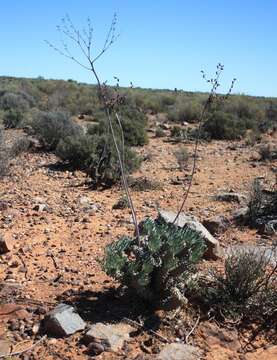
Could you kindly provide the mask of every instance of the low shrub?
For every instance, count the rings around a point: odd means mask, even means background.
[[[3,118],[3,124],[6,129],[8,129],[15,128],[19,126],[23,119],[23,115],[20,111],[12,109],[5,112]]]
[[[179,147],[174,153],[174,155],[176,158],[178,164],[180,168],[181,169],[183,169],[187,166],[189,158],[189,154],[186,148],[183,146],[184,147]]]
[[[265,144],[261,144],[261,145],[259,148],[260,160],[264,161],[266,160],[270,160],[277,159],[277,146],[274,146],[274,144],[268,143],[263,143]]]
[[[250,225],[254,226],[258,226],[266,222],[272,218],[276,217],[277,213],[277,190],[265,190],[261,184],[260,180],[258,178],[253,181],[251,186],[248,205],[249,209],[249,219]]]
[[[10,163],[9,153],[7,150],[7,146],[2,129],[0,129],[0,178],[5,177],[3,176],[7,175],[9,168],[9,161]]]
[[[155,137],[157,138],[161,138],[166,136],[166,134],[164,130],[160,127],[157,127],[155,131]]]
[[[262,136],[260,132],[256,130],[250,130],[247,134],[245,140],[245,145],[248,146],[253,146],[260,142],[262,138]]]
[[[182,142],[188,140],[188,133],[187,129],[184,129],[178,126],[174,126],[172,127],[170,135],[171,137],[174,142]]]
[[[209,115],[207,120],[203,125],[202,130],[212,139],[222,140],[226,139],[227,140],[233,140],[241,138],[246,132],[246,127],[244,123],[239,120],[236,116],[222,111],[215,111]]]
[[[82,133],[81,128],[71,120],[67,114],[62,112],[38,112],[34,117],[33,121],[31,125],[35,134],[38,138],[43,146],[46,150],[51,151],[55,150],[60,140],[66,137]]]
[[[159,181],[150,179],[146,177],[141,177],[137,178],[129,178],[129,185],[133,190],[138,191],[143,191],[160,190],[164,187],[162,185]]]
[[[147,219],[140,225],[141,229],[141,239],[140,243],[135,239],[124,237],[106,247],[105,251],[105,255],[102,265],[104,270],[108,275],[113,277],[122,284],[155,307],[161,307],[167,309],[175,309],[186,304],[186,299],[184,293],[186,286],[186,280],[191,272],[202,257],[206,248],[198,233],[190,229],[182,229],[166,223],[154,221],[151,219]]]
[[[128,200],[125,194],[124,196],[120,197],[118,201],[114,204],[112,208],[115,209],[124,209],[129,208],[129,205]]]
[[[147,119],[144,113],[138,110],[136,107],[125,106],[121,107],[119,113],[121,118],[124,135],[125,141],[127,145],[134,146],[141,146],[145,145],[148,141],[146,130]]]
[[[125,144],[131,146],[141,146],[145,145],[148,141],[146,130],[146,126],[147,122],[145,114],[144,114],[136,108],[132,106],[125,105],[120,107],[119,114],[122,125],[124,136]],[[107,124],[103,112],[100,111],[95,114],[98,125],[89,126],[88,131],[89,134],[96,134],[101,135],[106,134],[107,130]],[[115,125],[115,129],[119,138],[121,135],[118,126]]]
[[[30,143],[27,137],[22,137],[15,140],[12,145],[8,144],[5,137],[4,132],[1,128],[0,130],[0,178],[1,178],[9,174],[10,165],[11,161],[23,152],[27,150],[29,147]]]
[[[29,149],[31,144],[30,141],[27,136],[23,136],[18,138],[13,142],[13,143],[9,151],[11,158],[14,158],[25,152]]]
[[[31,97],[27,94],[22,93],[4,92],[4,93],[0,98],[0,108],[1,108],[6,111],[12,110],[16,110],[22,112],[27,111],[30,105],[29,98]]]
[[[178,101],[180,102],[176,102],[172,108],[168,113],[168,119],[173,122],[179,122],[177,123],[183,122],[194,123],[199,121],[201,115],[202,107],[200,103],[194,102],[182,102]]]
[[[255,179],[252,184],[250,191],[249,201],[248,203],[250,224],[254,225],[257,223],[257,219],[262,215],[262,208],[264,200],[263,190],[259,180]]]
[[[56,150],[57,155],[63,160],[68,162],[75,168],[83,170],[89,175],[90,175],[94,183],[98,185],[102,184],[108,186],[120,180],[120,169],[115,149],[111,138],[107,138],[103,135],[78,133],[80,134],[68,136],[60,140]],[[140,160],[134,151],[127,146],[125,146],[125,152],[124,156],[125,160],[125,170],[127,173],[131,173],[140,167]]]
[[[243,251],[238,250],[228,256],[225,262],[224,272],[212,272],[212,282],[205,284],[205,287],[201,287],[202,297],[206,305],[208,305],[217,317],[222,318],[221,316],[235,318],[264,318],[273,315],[277,307],[276,267],[272,268],[269,262],[268,256],[264,253],[253,250]]]

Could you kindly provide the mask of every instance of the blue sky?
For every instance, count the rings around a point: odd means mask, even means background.
[[[112,83],[113,76],[119,76],[121,85],[128,85],[131,80],[135,86],[158,88],[181,88],[187,90],[205,91],[209,89],[201,77],[200,70],[204,70],[209,74],[213,72],[218,61],[226,65],[222,80],[222,91],[227,88],[233,77],[238,79],[233,91],[252,95],[277,96],[277,0],[271,0],[156,0],[116,0],[12,0],[6,1],[2,0],[0,16],[0,75],[32,77],[42,76],[46,78],[73,79],[83,82],[94,82],[90,74],[69,60],[58,55],[44,43],[44,38],[59,46],[59,35],[56,28],[64,14],[69,14],[76,26],[82,27],[89,15],[93,23],[95,44],[98,48],[104,40],[106,32],[114,12],[118,15],[118,30],[120,36],[112,48],[96,65],[102,80]]]

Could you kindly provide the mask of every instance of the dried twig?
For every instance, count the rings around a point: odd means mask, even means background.
[[[28,352],[32,350],[39,344],[43,342],[47,337],[47,335],[44,336],[36,342],[29,347],[21,351],[13,352],[9,354],[1,355],[0,354],[0,359],[3,358],[4,358],[4,359],[9,357],[16,356],[20,355],[26,352]]]
[[[161,341],[165,343],[170,343],[170,341],[166,338],[154,331],[155,330],[149,329],[145,329],[145,327],[137,322],[133,320],[129,319],[125,317],[122,320],[130,324],[131,325],[135,326],[147,331],[148,332],[152,334],[156,337]]]
[[[53,253],[51,252],[50,251],[49,255],[52,259],[55,269],[58,269],[59,268],[55,257]]]
[[[196,321],[194,325],[187,335],[186,335],[185,339],[185,343],[188,343],[189,338],[193,333],[196,329],[199,323],[200,319],[200,314],[199,314]]]

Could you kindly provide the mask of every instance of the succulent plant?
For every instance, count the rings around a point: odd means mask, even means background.
[[[184,291],[188,277],[194,266],[203,256],[205,249],[205,244],[197,232],[187,228],[179,228],[174,225],[166,223],[162,221],[157,222],[149,218],[140,224],[141,235],[140,242],[135,238],[124,237],[106,247],[105,255],[102,265],[107,274],[118,280],[124,285],[133,290],[142,298],[152,303],[155,307],[159,307],[167,309],[175,309],[187,303],[187,301],[184,295]]]

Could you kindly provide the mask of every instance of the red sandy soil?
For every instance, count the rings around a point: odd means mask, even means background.
[[[58,162],[54,155],[40,152],[22,154],[12,165],[10,176],[0,182],[1,199],[6,205],[1,212],[0,226],[2,235],[12,242],[12,251],[0,258],[1,302],[14,302],[22,304],[28,309],[43,308],[42,312],[32,321],[38,321],[44,317],[43,313],[56,305],[60,299],[70,301],[78,297],[85,318],[93,322],[115,320],[123,316],[129,317],[136,305],[125,300],[115,299],[109,294],[109,290],[116,288],[117,284],[102,271],[98,261],[103,255],[105,246],[120,236],[133,233],[130,210],[113,210],[112,207],[123,194],[119,186],[103,190],[92,190],[85,184],[86,176],[80,172],[58,171],[52,167]],[[274,179],[273,169],[277,163],[256,161],[257,155],[255,148],[247,146],[242,142],[216,142],[201,144],[198,153],[197,171],[193,181],[193,186],[185,208],[186,212],[197,216],[201,220],[217,215],[230,216],[233,210],[239,208],[238,204],[215,201],[211,196],[222,190],[232,190],[247,194],[252,180],[256,177],[264,177],[268,180]],[[171,180],[183,179],[190,174],[190,167],[184,171],[179,170],[173,153],[181,145],[166,142],[164,138],[156,139],[150,132],[150,143],[137,151],[149,159],[144,161],[140,170],[134,176],[143,176],[162,183],[163,189],[132,193],[139,220],[149,216],[155,216],[157,207],[176,211],[182,200],[184,185],[173,185]],[[243,345],[248,341],[231,326],[226,328],[213,322],[203,321],[190,339],[191,343],[200,346],[205,352],[205,358],[209,360],[264,360],[272,360],[277,358],[277,347],[260,337],[243,351]],[[36,347],[25,359],[87,359],[84,346],[79,343],[80,333],[66,339],[49,339]],[[102,359],[133,359],[154,358],[154,354],[162,347],[162,343],[156,338],[146,332],[140,331],[119,354],[103,353],[97,358]],[[265,243],[270,244],[273,239],[269,237],[263,237],[247,227],[230,226],[225,233],[217,237],[223,248],[233,244],[245,243],[250,244]],[[2,323],[2,332],[15,343],[19,344],[15,349],[27,347],[29,339],[14,339],[12,332]],[[174,341],[176,334],[164,325],[156,331]],[[40,212],[33,209],[37,203],[46,203],[49,210]],[[86,210],[83,197],[96,207]],[[184,145],[192,154],[193,145]],[[106,292],[107,296],[100,296]],[[182,315],[179,320],[182,324]]]

